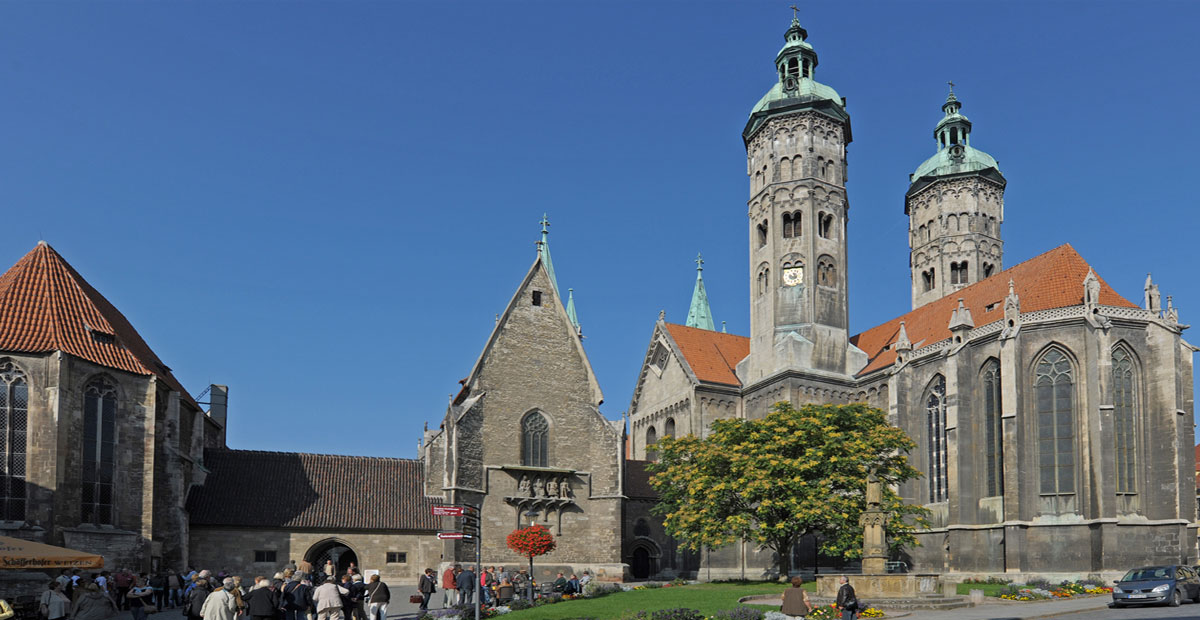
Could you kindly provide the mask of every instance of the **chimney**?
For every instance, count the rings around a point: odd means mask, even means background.
[[[208,412],[209,417],[219,424],[221,428],[221,445],[225,446],[225,429],[227,420],[228,398],[228,386],[224,385],[210,384],[209,401],[210,408]]]

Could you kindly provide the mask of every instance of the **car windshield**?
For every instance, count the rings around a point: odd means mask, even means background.
[[[1169,567],[1149,567],[1130,570],[1120,581],[1163,580],[1172,578],[1172,573]]]

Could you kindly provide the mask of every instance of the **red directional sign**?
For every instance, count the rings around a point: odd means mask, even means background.
[[[470,536],[461,532],[437,532],[437,538],[442,539],[459,539],[470,538]]]
[[[462,516],[464,512],[464,508],[461,506],[435,505],[431,507],[431,512],[433,516]]]

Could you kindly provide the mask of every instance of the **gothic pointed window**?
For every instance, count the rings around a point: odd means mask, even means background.
[[[1001,393],[1000,366],[998,360],[992,359],[985,364],[982,373],[984,427],[986,491],[986,496],[998,496],[1004,494],[1003,466],[1002,400]]]
[[[116,386],[101,377],[89,382],[84,392],[83,431],[83,442],[81,521],[85,523],[113,525],[115,520],[114,509],[115,453],[116,434],[115,423],[117,404]]]
[[[528,413],[522,421],[522,465],[541,467],[548,467],[548,437],[549,427],[545,416],[538,411]]]
[[[1050,349],[1039,360],[1035,369],[1035,404],[1038,443],[1039,483],[1040,493],[1044,496],[1074,495],[1075,490],[1075,468],[1074,391],[1073,370],[1069,358],[1059,349]]]
[[[654,426],[650,426],[646,431],[645,436],[645,446],[646,460],[652,461],[656,461],[656,453],[653,449],[653,445],[658,441],[658,437],[657,432]]]
[[[0,365],[0,456],[3,460],[0,466],[0,520],[11,521],[24,521],[26,516],[26,477],[28,386],[24,373],[9,360],[4,360]]]
[[[1112,354],[1112,395],[1114,418],[1114,438],[1116,477],[1116,494],[1134,494],[1137,490],[1136,478],[1137,464],[1135,370],[1131,354],[1123,347],[1117,347]]]
[[[664,437],[669,437],[674,438],[676,433],[675,424],[675,420],[672,418],[668,418],[664,425]]]
[[[768,221],[763,219],[763,222],[757,226],[758,240],[758,244],[760,248],[766,245],[768,233]]]
[[[938,375],[931,382],[926,392],[924,401],[927,417],[928,449],[928,469],[926,473],[929,484],[929,502],[942,502],[947,500],[948,494],[946,423],[946,386],[944,377]]]

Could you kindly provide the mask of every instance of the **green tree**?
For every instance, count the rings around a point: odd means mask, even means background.
[[[925,508],[905,505],[889,486],[922,476],[908,462],[907,454],[915,445],[903,431],[888,424],[885,412],[865,405],[806,405],[797,410],[786,402],[779,402],[765,418],[757,420],[730,419],[714,421],[708,437],[663,438],[656,445],[658,462],[650,465],[652,486],[661,494],[655,512],[665,518],[665,530],[690,549],[717,548],[745,539],[777,552],[781,577],[790,574],[792,547],[803,535],[818,534],[822,553],[850,559],[861,556],[862,534],[859,518],[864,509],[865,479],[872,468],[884,483],[882,508],[894,516],[888,528],[891,549],[917,544],[912,529],[924,523]]]

